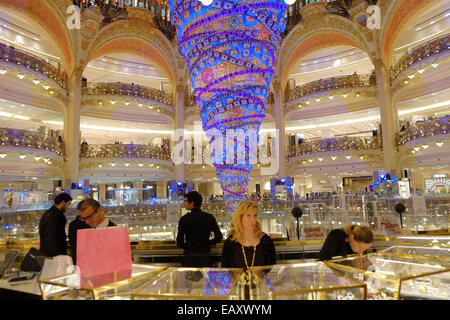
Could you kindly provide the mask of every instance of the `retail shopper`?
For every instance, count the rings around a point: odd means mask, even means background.
[[[73,199],[68,193],[60,193],[55,197],[53,206],[43,214],[39,222],[40,250],[43,253],[49,256],[66,255],[67,253],[66,235],[65,228],[67,220],[64,214],[65,212],[70,206]]]
[[[77,208],[78,214],[75,220],[72,221],[69,225],[69,241],[71,248],[72,256],[74,264],[76,264],[76,254],[77,236],[77,232],[79,229],[96,228],[104,228],[109,227],[116,226],[114,223],[104,216],[103,210],[99,202],[94,199],[85,199],[78,204]]]
[[[230,235],[224,243],[222,254],[222,267],[233,268],[242,268],[247,269],[253,266],[271,265],[276,264],[275,246],[271,238],[262,231],[261,224],[258,219],[258,207],[256,202],[246,200],[239,203],[235,210],[234,214],[231,221],[231,226]]]
[[[372,246],[373,240],[373,235],[372,230],[368,227],[349,224],[340,229],[334,229],[328,234],[322,248],[316,257],[318,260],[329,260],[335,257],[340,256],[344,257],[350,254],[359,254],[361,255]]]
[[[182,262],[182,266],[187,267],[211,267],[212,263],[210,255],[210,246],[222,241],[223,236],[214,216],[201,210],[202,198],[201,194],[196,191],[191,191],[185,195],[184,205],[186,210],[190,210],[190,212],[180,218],[178,225],[177,246],[184,249],[184,257]],[[211,231],[214,235],[214,238],[210,240]]]

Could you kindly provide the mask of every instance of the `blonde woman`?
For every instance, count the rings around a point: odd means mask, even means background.
[[[328,234],[321,250],[316,257],[318,260],[329,260],[337,256],[346,256],[350,254],[359,254],[361,255],[372,246],[373,240],[373,234],[370,228],[365,226],[360,226],[349,224],[340,229],[334,229]]]
[[[230,235],[225,241],[222,252],[222,267],[233,268],[242,268],[247,269],[253,266],[272,265],[276,263],[275,247],[271,238],[262,231],[260,222],[258,220],[258,207],[256,203],[249,200],[244,200],[237,206],[232,218]]]

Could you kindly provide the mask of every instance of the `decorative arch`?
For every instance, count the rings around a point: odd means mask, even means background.
[[[35,21],[44,28],[53,39],[63,54],[62,59],[64,64],[68,69],[73,63],[73,52],[69,33],[65,23],[65,20],[57,10],[55,10],[55,6],[60,6],[65,9],[73,3],[69,0],[53,0],[52,4],[48,1],[24,0],[0,0],[0,7],[4,6],[13,10],[21,12]]]
[[[426,6],[430,5],[430,1],[424,0],[397,0],[390,8],[386,9],[384,14],[387,16],[383,28],[384,32],[382,38],[382,49],[383,59],[390,67],[391,59],[392,45],[402,30],[402,26],[412,19],[414,15],[420,12]],[[390,0],[385,2],[391,4]]]
[[[351,37],[342,33],[335,32],[329,31],[322,31],[313,34],[306,38],[297,45],[291,52],[288,57],[282,65],[283,66],[281,71],[283,76],[282,83],[285,84],[290,70],[295,64],[302,59],[308,54],[321,48],[339,45],[348,45],[366,51],[364,47],[361,44]]]
[[[173,47],[164,35],[157,29],[153,25],[149,16],[143,18],[135,19],[129,19],[115,22],[105,27],[91,40],[86,52],[85,65],[90,61],[107,54],[114,53],[129,53],[136,54],[143,57],[146,57],[161,68],[168,76],[174,88],[176,86],[177,72],[178,67]]]

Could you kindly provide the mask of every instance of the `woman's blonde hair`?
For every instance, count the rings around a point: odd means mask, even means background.
[[[236,208],[231,221],[231,231],[230,229],[231,240],[240,242],[242,239],[243,226],[242,225],[242,216],[246,213],[251,209],[256,209],[258,213],[258,207],[257,203],[249,200],[245,200],[240,202]],[[259,240],[264,234],[261,227],[259,220],[257,220],[255,228],[255,234]]]
[[[373,233],[371,229],[369,227],[365,226],[359,226],[351,224],[347,225],[342,228],[349,238],[352,233],[354,238],[355,241],[370,244],[373,242]]]

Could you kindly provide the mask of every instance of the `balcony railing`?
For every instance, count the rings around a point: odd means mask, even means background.
[[[289,92],[289,101],[292,101],[298,98],[312,94],[317,93],[324,92],[335,89],[346,88],[357,88],[370,87],[376,85],[376,79],[375,74],[371,74],[359,75],[350,75],[317,80],[317,81],[310,82],[300,86],[296,86],[293,90]]]
[[[405,128],[398,133],[397,137],[398,145],[403,145],[407,143],[412,140],[424,137],[434,136],[449,133],[450,115],[446,115],[445,117],[438,118],[425,121],[416,122],[415,124],[406,126]]]
[[[25,147],[30,148],[34,148],[42,150],[44,149],[55,153],[62,156],[63,146],[56,135],[49,135],[38,132],[25,130],[5,128],[0,128],[0,145],[4,146]]]
[[[381,149],[382,145],[381,139],[377,137],[355,137],[346,136],[342,137],[338,137],[321,139],[307,140],[300,144],[292,147],[289,150],[289,157],[299,156],[316,153],[338,151],[355,151],[362,150]]]
[[[42,74],[46,76],[47,78],[52,79],[58,83],[62,88],[66,88],[66,78],[60,75],[57,68],[52,65],[44,60],[38,57],[26,52],[19,50],[12,46],[8,46],[4,43],[0,43],[0,60],[11,63],[24,66]]]
[[[127,17],[127,7],[135,7],[147,9],[154,14],[154,20],[156,25],[171,42],[176,34],[176,29],[170,22],[170,7],[167,1],[155,0],[140,0],[136,1],[110,0],[73,0],[74,4],[79,5],[82,10],[89,7],[96,6],[100,8],[102,13],[105,18],[103,21],[104,25]]]
[[[151,144],[147,145],[129,144],[105,144],[83,145],[82,143],[80,151],[80,157],[85,158],[144,158],[169,161],[171,160],[171,150],[162,146],[159,146]]]
[[[159,90],[151,88],[138,85],[117,82],[113,83],[105,82],[92,82],[88,84],[88,86],[83,88],[82,93],[85,95],[125,95],[144,98],[155,101],[168,106],[173,106],[173,100],[172,95],[166,94]]]
[[[390,78],[391,82],[396,79],[399,74],[406,69],[415,63],[424,59],[431,56],[436,55],[444,51],[449,49],[449,39],[450,35],[448,34],[437,39],[432,40],[417,47],[411,50],[406,54],[400,58],[399,62],[391,69],[390,74]]]

